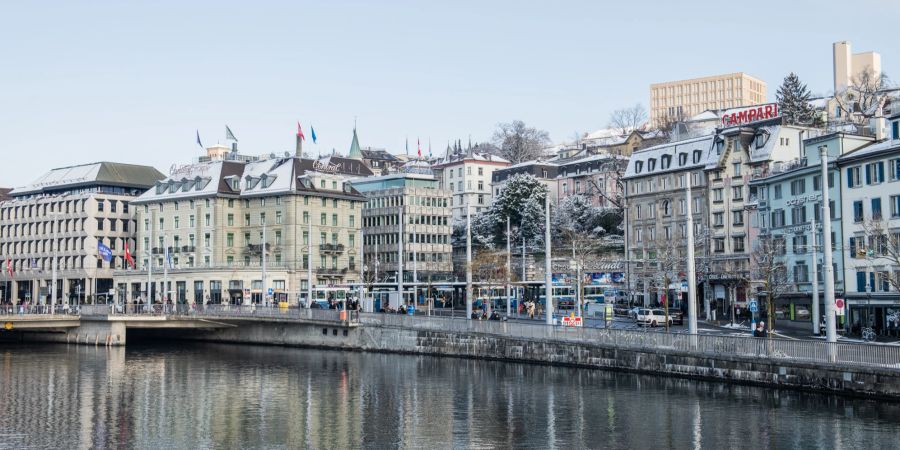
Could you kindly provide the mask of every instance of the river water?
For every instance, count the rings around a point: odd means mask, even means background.
[[[443,358],[286,348],[184,343],[157,346],[129,343],[127,349],[56,345],[3,345],[0,349],[0,448],[532,448],[536,449],[569,448],[896,448],[900,438],[900,404],[770,389],[593,370]]]

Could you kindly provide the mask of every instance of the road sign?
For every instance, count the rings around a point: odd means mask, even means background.
[[[268,294],[268,296],[272,296],[274,292],[273,289],[274,288],[268,288],[267,292]]]
[[[844,316],[845,312],[845,303],[844,299],[838,298],[836,298],[834,303],[835,309],[835,314],[838,316]]]
[[[749,302],[749,308],[752,313],[756,313],[759,311],[758,302],[754,300],[753,300]]]
[[[583,326],[583,321],[582,317],[578,316],[563,316],[561,322],[562,326],[571,327],[579,327]]]

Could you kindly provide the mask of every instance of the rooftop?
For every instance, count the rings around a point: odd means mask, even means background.
[[[11,196],[16,196],[63,190],[94,185],[100,185],[139,189],[143,190],[151,187],[157,181],[166,177],[156,169],[149,166],[110,162],[96,162],[87,164],[57,168],[50,170],[34,181],[26,186],[13,189],[10,193]]]

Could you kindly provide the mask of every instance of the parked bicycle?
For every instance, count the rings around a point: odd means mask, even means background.
[[[873,342],[876,338],[876,334],[873,328],[871,327],[866,327],[862,329],[861,334],[862,340],[866,342]]]

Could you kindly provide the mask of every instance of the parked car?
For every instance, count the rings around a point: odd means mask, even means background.
[[[811,315],[809,310],[804,306],[796,306],[794,312],[796,312],[794,316],[795,320],[810,320]]]
[[[638,307],[634,307],[630,309],[629,309],[627,314],[629,318],[636,319],[637,319],[638,313],[642,308]]]
[[[680,325],[684,325],[684,314],[680,309],[676,308],[669,308],[668,311],[669,318],[673,321],[671,322]]]
[[[665,312],[661,309],[639,308],[637,315],[637,324],[640,326],[647,326],[654,327],[665,324],[666,322]],[[673,324],[671,316],[668,320],[669,325]]]
[[[630,309],[627,304],[621,303],[617,303],[614,307],[614,315],[619,316],[628,316],[629,314]]]

